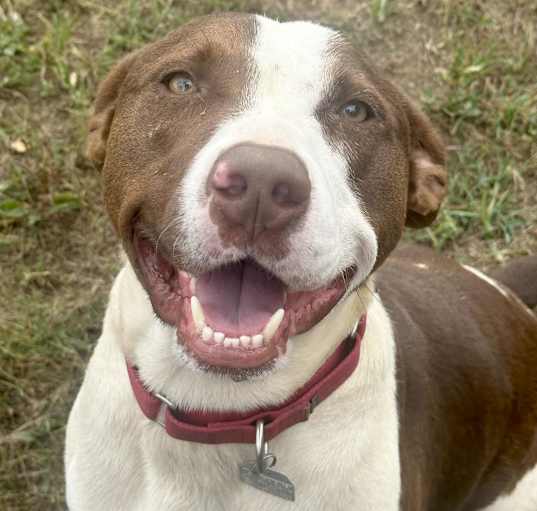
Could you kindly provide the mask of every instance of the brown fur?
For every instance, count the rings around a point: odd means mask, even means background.
[[[512,491],[516,483],[537,461],[537,354],[537,320],[516,300],[507,298],[495,288],[457,264],[426,249],[415,247],[404,247],[395,251],[378,273],[379,293],[393,321],[398,357],[398,390],[400,413],[400,445],[403,481],[402,509],[406,511],[475,511],[491,503],[500,495]]]
[[[346,42],[340,42],[331,49],[337,62],[330,94],[318,108],[317,115],[329,139],[335,144],[345,140],[346,157],[351,171],[350,180],[365,206],[365,211],[375,230],[379,248],[375,267],[379,267],[400,240],[405,224],[414,227],[424,227],[433,221],[447,192],[447,173],[444,167],[446,156],[444,143],[426,116],[392,84],[383,78],[362,53]],[[340,116],[333,115],[333,104],[344,104],[350,97],[364,101],[373,107],[375,115],[369,120],[359,124],[352,119],[343,122]]]
[[[505,285],[509,288],[529,307],[533,308],[537,307],[537,256],[527,256],[518,258],[506,265],[492,272],[492,276],[497,280]]]
[[[241,99],[239,94],[248,72],[249,63],[247,49],[254,37],[253,18],[247,15],[230,14],[199,18],[183,26],[163,39],[128,56],[117,65],[103,82],[98,91],[94,114],[90,121],[88,155],[98,164],[102,164],[106,207],[113,223],[135,268],[137,268],[132,244],[133,226],[139,223],[146,237],[156,242],[160,234],[159,248],[170,257],[174,255],[180,259],[180,254],[172,250],[178,234],[176,229],[165,229],[173,220],[174,207],[172,203],[186,169],[211,135],[216,126],[230,113],[236,110]],[[172,71],[187,71],[194,79],[196,87],[192,93],[174,96],[163,83],[163,78]]]

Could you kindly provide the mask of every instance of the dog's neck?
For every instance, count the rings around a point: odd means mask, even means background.
[[[362,314],[379,306],[372,292],[372,280],[340,301],[324,319],[308,332],[291,338],[284,359],[278,362],[273,370],[260,376],[241,381],[235,381],[230,377],[209,373],[194,366],[185,355],[177,341],[175,328],[166,325],[156,318],[147,295],[138,280],[131,266],[127,263],[116,282],[111,295],[117,306],[111,308],[107,321],[116,331],[120,350],[127,359],[138,367],[141,378],[150,389],[165,395],[182,409],[247,411],[277,405],[284,402],[309,379],[335,349],[349,334]],[[360,366],[368,365],[368,351],[378,348],[365,346]],[[364,380],[371,380],[369,375]]]

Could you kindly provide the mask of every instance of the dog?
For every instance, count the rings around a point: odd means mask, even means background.
[[[432,223],[447,192],[445,145],[427,117],[339,32],[310,22],[277,22],[262,16],[232,13],[194,19],[162,39],[124,57],[100,84],[89,126],[88,155],[102,170],[105,206],[127,257],[113,285],[101,335],[68,420],[65,451],[66,499],[70,511],[228,510],[487,511],[528,511],[537,509],[537,317],[530,308],[537,304],[537,258],[528,256],[490,277],[418,246],[397,246],[405,226],[420,228]]]

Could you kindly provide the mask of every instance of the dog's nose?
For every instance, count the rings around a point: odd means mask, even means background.
[[[233,229],[239,227],[243,229],[249,240],[253,240],[266,229],[275,232],[281,231],[304,214],[309,204],[311,186],[306,167],[295,154],[284,148],[251,144],[240,144],[229,149],[218,158],[208,180],[208,188],[216,213],[213,218],[220,227]]]

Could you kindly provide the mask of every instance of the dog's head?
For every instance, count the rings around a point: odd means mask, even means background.
[[[375,70],[339,32],[306,22],[279,23],[260,16],[233,14],[201,18],[190,22],[163,39],[127,56],[114,68],[100,86],[90,127],[88,153],[103,169],[106,207],[130,260],[160,319],[176,328],[178,341],[195,360],[211,367],[256,368],[266,366],[286,351],[288,337],[311,329],[347,294],[361,284],[397,244],[405,224],[415,227],[428,225],[434,218],[446,191],[443,144],[425,116]]]

